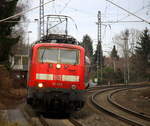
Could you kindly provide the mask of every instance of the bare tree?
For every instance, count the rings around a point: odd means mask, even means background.
[[[12,47],[11,51],[11,55],[14,55],[20,52],[22,52],[22,48],[24,51],[24,48],[27,48],[27,44],[25,43],[26,37],[25,38],[26,31],[25,33],[28,23],[23,23],[21,22],[26,22],[29,20],[24,16],[26,15],[22,15],[20,20],[18,24],[13,28],[12,35],[14,37],[19,36],[19,40],[18,43],[17,43]],[[25,1],[28,2],[25,0],[26,1],[21,0],[17,3],[16,12],[17,13],[21,12],[27,9],[28,7],[28,6],[25,2]]]
[[[129,56],[130,56],[135,53],[134,51],[138,40],[139,40],[141,32],[139,30],[135,29],[129,29],[131,30],[127,30],[129,31],[128,38],[128,43],[127,47],[128,45],[128,50]],[[121,31],[121,33],[117,34],[113,39],[113,43],[117,45],[117,50],[118,48],[119,55],[123,57],[125,53],[124,51],[125,49],[125,45],[124,41],[125,43],[124,39],[126,30],[125,31]]]

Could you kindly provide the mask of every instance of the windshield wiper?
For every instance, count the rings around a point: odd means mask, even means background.
[[[43,52],[40,58],[41,60],[42,58],[42,62],[43,64],[44,55],[46,51],[46,48],[44,48]]]

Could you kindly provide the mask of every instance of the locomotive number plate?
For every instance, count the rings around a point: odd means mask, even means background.
[[[63,86],[63,84],[61,83],[53,83],[53,86]]]

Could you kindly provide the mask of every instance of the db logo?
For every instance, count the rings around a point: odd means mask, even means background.
[[[58,81],[62,80],[61,77],[61,75],[55,75],[54,78],[54,80],[60,80]]]

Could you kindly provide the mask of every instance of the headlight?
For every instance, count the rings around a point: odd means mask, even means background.
[[[39,83],[38,86],[40,88],[44,87],[43,86],[43,83]]]
[[[76,89],[76,85],[72,85],[71,89],[72,87],[72,89]]]
[[[60,63],[59,65],[58,63],[56,66],[57,69],[60,69],[61,67]]]

